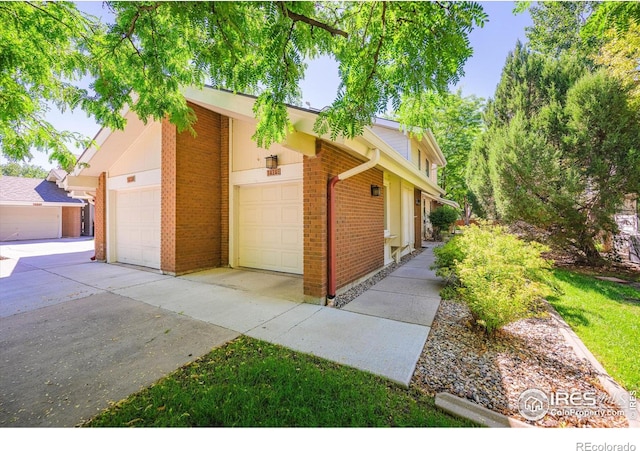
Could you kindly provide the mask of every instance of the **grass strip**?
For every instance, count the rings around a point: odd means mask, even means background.
[[[88,422],[85,426],[101,427],[189,427],[194,426],[215,427],[471,427],[473,423],[450,416],[435,407],[433,398],[414,390],[409,390],[374,375],[265,342],[243,336],[183,367],[144,390],[116,404]]]
[[[612,377],[626,389],[637,393],[640,388],[640,347],[637,342],[640,335],[640,290],[617,283],[599,280],[591,276],[558,269],[553,274],[560,291],[553,296],[548,297],[549,302],[570,326]]]

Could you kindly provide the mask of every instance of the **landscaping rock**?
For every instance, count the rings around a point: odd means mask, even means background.
[[[553,318],[549,315],[517,321],[505,327],[491,337],[471,327],[471,315],[466,305],[456,302],[443,300],[415,371],[411,386],[434,396],[440,392],[446,392],[469,400],[493,411],[538,427],[628,427],[626,416],[618,416],[611,412],[621,411],[598,381],[599,374],[588,361],[579,358],[565,340]],[[532,422],[521,415],[518,404],[521,393],[529,388],[536,388],[548,394],[564,392],[594,393],[598,403],[594,406],[580,406],[579,410],[587,415],[564,415],[550,411],[543,418]]]

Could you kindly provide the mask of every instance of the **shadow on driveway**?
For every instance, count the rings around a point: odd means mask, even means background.
[[[149,278],[162,278],[157,274],[138,272],[137,278],[127,275],[123,268],[89,262],[93,251],[82,248],[93,245],[91,241],[62,241],[51,242],[11,243],[2,246],[2,254],[11,258],[1,263],[13,263],[13,270],[0,279],[0,427],[70,427],[90,418],[106,407],[149,385],[170,372],[238,336],[237,332],[106,291],[101,285],[118,282],[125,285],[143,282]],[[100,284],[92,283],[93,270],[99,271],[104,277]],[[80,274],[86,277],[87,283],[83,283]]]

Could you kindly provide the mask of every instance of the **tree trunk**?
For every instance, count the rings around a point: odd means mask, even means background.
[[[597,267],[604,265],[605,261],[596,248],[592,237],[589,236],[583,239],[581,245],[581,250],[584,254],[585,263],[590,266]]]
[[[471,216],[472,208],[471,204],[465,199],[464,206],[464,222],[465,226],[469,226],[470,224],[470,220]]]

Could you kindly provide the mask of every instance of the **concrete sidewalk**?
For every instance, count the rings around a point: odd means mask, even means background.
[[[166,363],[175,362],[173,369],[240,334],[244,334],[370,372],[407,386],[426,341],[439,302],[437,277],[428,269],[433,257],[430,248],[395,271],[341,310],[301,303],[302,279],[295,276],[226,269],[209,271],[176,277],[127,266],[90,262],[92,242],[76,242],[1,246],[0,252],[10,260],[0,260],[0,344],[3,350],[3,365],[0,371],[0,425],[9,425],[6,420],[22,412],[20,418],[35,418],[22,426],[52,425],[71,426],[83,418],[75,409],[67,408],[66,413],[48,403],[49,412],[24,412],[42,405],[41,398],[53,393],[49,383],[56,374],[69,375],[68,387],[92,386],[88,381],[99,380],[104,399],[91,403],[91,412],[140,389],[140,382],[161,377],[161,372],[138,374],[145,368],[128,363],[129,371],[112,382],[104,376],[122,370],[129,349],[132,356],[149,357],[150,342],[156,346],[152,352],[157,357],[160,343],[167,348]],[[145,334],[143,330],[128,335],[130,320],[141,313],[150,320],[166,322]],[[7,411],[7,400],[21,400],[23,391],[32,402],[30,407],[11,402],[16,411]],[[96,358],[91,349],[110,357],[98,365],[89,364]],[[93,324],[102,330],[92,342],[91,330],[84,323]],[[77,401],[69,399],[57,404],[65,406]],[[199,336],[189,338],[189,327]],[[209,348],[202,340],[209,336]],[[117,390],[108,388],[110,383],[117,385]],[[59,415],[51,422],[52,415]]]
[[[430,245],[420,254],[397,269],[345,306],[343,310],[390,319],[402,322],[431,327],[440,303],[439,291],[443,286],[441,279],[430,268],[434,262],[433,249],[434,245]]]

